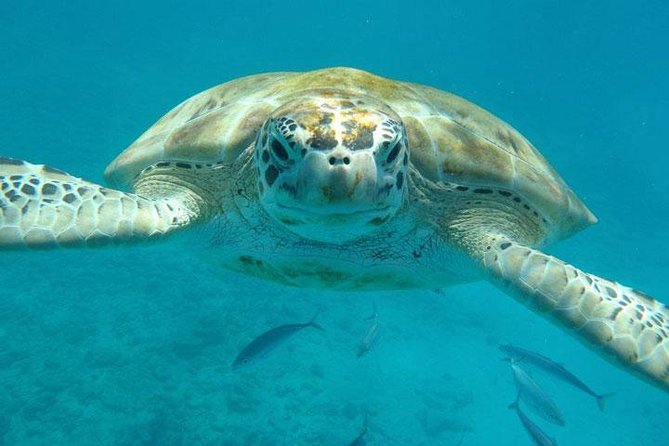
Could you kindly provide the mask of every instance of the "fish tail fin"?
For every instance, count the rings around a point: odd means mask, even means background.
[[[605,408],[606,400],[607,402],[608,398],[614,395],[614,393],[607,393],[609,394],[605,394],[596,396],[598,406],[600,411],[604,413]]]
[[[316,322],[316,318],[320,315],[320,310],[319,310],[314,313],[314,314],[310,320],[306,325],[317,329],[321,331],[325,331],[325,330],[321,325]]]

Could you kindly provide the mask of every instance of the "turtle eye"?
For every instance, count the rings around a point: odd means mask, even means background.
[[[279,137],[272,135],[269,139],[267,149],[274,163],[281,167],[287,167],[293,164],[294,160],[292,155],[293,151],[289,145]]]
[[[402,142],[398,140],[393,144],[391,145],[392,147],[389,151],[385,161],[387,165],[390,165],[394,163],[398,156],[402,148]]]
[[[295,121],[289,118],[283,117],[270,122],[270,132],[266,147],[271,154],[276,163],[284,167],[293,163],[296,155],[295,145],[295,131],[298,127]]]
[[[379,160],[387,166],[393,165],[398,159],[402,152],[404,147],[403,142],[403,130],[400,123],[391,119],[388,119],[381,124],[382,130],[381,136],[384,140],[380,146]]]
[[[379,155],[378,154],[379,159],[384,165],[389,166],[393,165],[398,159],[400,154],[402,153],[403,145],[403,141],[399,138],[393,141],[384,141],[381,145],[381,149]]]
[[[272,155],[281,162],[287,163],[289,159],[289,155],[287,150],[285,146],[276,138],[272,138],[269,145]]]

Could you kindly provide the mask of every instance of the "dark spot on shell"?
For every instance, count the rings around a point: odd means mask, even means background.
[[[156,164],[156,167],[169,167],[170,165],[170,163],[168,162],[160,162]]]
[[[15,202],[21,199],[21,195],[17,193],[14,189],[11,189],[5,193],[5,197],[11,202]]]
[[[372,147],[374,143],[374,138],[373,133],[376,128],[376,124],[360,123],[354,120],[343,121],[342,126],[344,129],[341,136],[342,138],[342,144],[352,150],[363,150]]]
[[[463,186],[456,186],[456,188],[455,189],[459,191],[465,191],[469,190],[469,187]]]
[[[485,188],[479,188],[473,190],[474,193],[485,194],[490,194],[494,191],[493,190]]]
[[[284,217],[279,218],[279,220],[284,224],[288,226],[294,226],[303,224],[303,222],[301,220]]]
[[[21,187],[21,191],[25,194],[29,195],[33,195],[35,192],[35,190],[33,186],[29,184],[25,184]]]
[[[262,153],[261,157],[262,161],[266,163],[269,162],[270,157],[269,152],[268,150],[263,150]]]
[[[53,183],[47,183],[42,186],[41,193],[44,195],[52,195],[56,193],[58,189]]]
[[[620,312],[623,310],[623,307],[618,307],[611,313],[610,318],[611,320],[615,320]]]
[[[500,244],[500,249],[503,250],[504,250],[511,246],[511,243],[509,242],[502,242],[504,243]]]
[[[181,162],[177,162],[176,165],[176,166],[180,168],[185,168],[190,169],[193,167],[190,164]]]
[[[306,143],[314,149],[317,150],[322,150],[326,151],[336,147],[337,143],[336,139],[330,136],[315,135],[307,140]]]
[[[66,203],[70,204],[76,201],[77,199],[76,195],[72,193],[68,193],[63,197],[63,201]]]
[[[388,219],[388,216],[384,216],[386,217],[376,217],[368,222],[371,224],[377,226],[384,224]]]
[[[503,196],[508,197],[512,195],[512,193],[507,191],[499,190],[498,193]]]

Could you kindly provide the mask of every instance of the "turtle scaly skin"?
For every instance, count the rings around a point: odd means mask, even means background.
[[[538,250],[542,245],[568,236],[596,221],[594,216],[527,139],[505,123],[464,99],[430,87],[386,79],[363,71],[346,68],[332,68],[303,73],[269,73],[241,78],[215,87],[186,100],[164,116],[110,164],[104,175],[115,190],[91,183],[52,168],[9,158],[0,158],[0,248],[47,247],[141,242],[198,226],[195,236],[206,237],[219,262],[237,271],[294,286],[352,290],[415,288],[431,289],[488,278],[519,301],[578,336],[606,358],[665,390],[669,390],[669,311],[665,305],[641,292],[584,272]]]

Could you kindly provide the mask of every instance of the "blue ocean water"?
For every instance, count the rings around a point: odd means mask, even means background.
[[[514,412],[506,409],[515,396],[513,378],[496,345],[511,341],[559,360],[599,392],[617,392],[601,414],[592,398],[551,380],[542,381],[565,413],[566,427],[538,423],[562,445],[669,445],[668,396],[604,361],[574,339],[484,282],[432,292],[339,293],[294,289],[222,271],[189,250],[168,243],[132,248],[0,253],[0,445],[82,444],[203,445],[347,445],[359,434],[365,413],[369,413],[368,445],[531,445]],[[550,252],[590,272],[621,281],[669,303],[669,258],[666,111],[669,106],[669,56],[669,4],[665,1],[580,1],[272,2],[254,1],[66,2],[25,1],[0,3],[0,154],[50,165],[100,183],[105,165],[173,105],[205,88],[247,74],[343,65],[445,89],[472,100],[512,124],[533,142],[600,219],[599,224],[548,248]],[[230,363],[248,341],[271,326],[307,320],[317,311],[325,332],[303,331],[254,368],[231,374]],[[379,312],[379,339],[374,349],[361,359],[354,354],[375,301]]]

